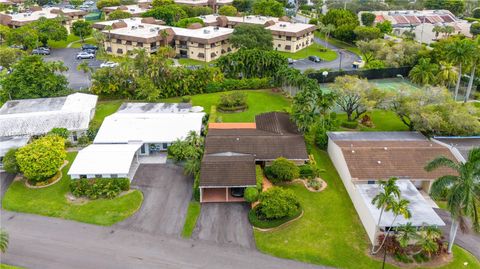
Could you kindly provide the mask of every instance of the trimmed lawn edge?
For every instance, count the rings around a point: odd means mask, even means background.
[[[196,225],[198,217],[199,217],[201,209],[201,206],[199,202],[195,201],[191,201],[189,204],[186,215],[186,217],[182,232],[182,237],[185,238],[190,238]]]
[[[299,219],[303,216],[304,211],[300,206],[300,208],[298,212],[292,216],[274,220],[270,221],[266,221],[260,220],[257,217],[255,213],[255,207],[249,211],[248,216],[249,221],[255,229],[259,230],[260,231],[269,231],[278,229],[282,227],[284,227],[293,222]]]

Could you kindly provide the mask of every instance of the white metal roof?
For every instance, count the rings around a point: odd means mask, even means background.
[[[133,160],[135,156],[135,152],[141,147],[142,143],[135,143],[131,144],[93,144],[79,151],[67,175],[107,174],[128,174]]]
[[[394,215],[390,212],[384,212],[380,223],[380,227],[395,227],[411,222],[413,226],[435,225],[433,226],[444,226],[445,224],[432,208],[426,201],[425,199],[416,188],[409,180],[397,180],[397,184],[401,192],[401,198],[406,199],[410,201],[409,207],[412,216],[410,219],[406,219],[402,216],[398,216],[393,226],[392,223],[394,219]],[[355,186],[367,207],[369,212],[376,221],[377,223],[380,213],[380,209],[377,209],[371,202],[375,196],[379,193],[380,188],[378,184],[356,184]]]
[[[134,141],[146,143],[169,143],[178,139],[182,139],[186,137],[190,131],[194,131],[200,133],[202,125],[202,120],[205,114],[202,112],[150,112],[143,113],[137,112],[120,111],[105,118],[101,127],[95,138],[94,143],[128,143]]]
[[[6,102],[0,109],[0,137],[7,136],[39,135],[47,133],[53,128],[66,128],[71,131],[84,130],[88,129],[89,122],[94,111],[98,97],[94,95],[79,93],[75,93],[66,97],[13,100]]]
[[[19,148],[27,144],[29,140],[29,136],[13,136],[9,137],[0,137],[0,157],[5,156],[6,153],[12,148]]]

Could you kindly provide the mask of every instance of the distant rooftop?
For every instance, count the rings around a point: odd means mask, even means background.
[[[480,147],[480,136],[475,136],[471,137],[434,137],[435,140],[437,140],[457,149],[465,160],[469,159],[468,158],[469,152],[474,148]]]
[[[118,110],[117,113],[188,113],[193,111],[200,112],[204,109],[201,107],[194,107],[189,103],[123,103]]]
[[[52,111],[56,111],[62,109],[67,98],[68,97],[56,97],[54,98],[45,98],[27,99],[15,100],[7,101],[0,109],[0,115],[9,114],[28,113],[37,112]]]
[[[120,10],[124,12],[126,12],[133,15],[138,15],[143,13],[149,10],[150,9],[148,5],[136,4],[134,5],[128,5],[118,6],[106,7],[102,9],[105,11],[111,11]]]
[[[35,21],[42,17],[49,19],[55,18],[60,16],[60,14],[69,15],[73,16],[76,15],[85,15],[86,13],[85,11],[73,9],[65,8],[49,7],[51,8],[43,8],[39,10],[30,11],[21,13],[13,14],[9,14],[12,21],[25,22]]]
[[[412,132],[404,131],[406,132],[399,131],[401,132],[329,132],[328,135],[329,138],[335,141],[425,141],[427,140],[425,136],[418,132]]]
[[[29,137],[27,136],[12,136],[8,137],[0,137],[0,157],[5,156],[9,149],[15,148],[19,148],[27,144]]]

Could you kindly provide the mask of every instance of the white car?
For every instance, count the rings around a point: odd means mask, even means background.
[[[79,52],[76,57],[77,60],[84,59],[91,59],[95,58],[95,55],[92,53],[90,53],[82,51],[83,52]]]
[[[90,6],[94,4],[94,2],[92,1],[87,1],[82,4],[87,5],[89,5]]]
[[[115,62],[107,61],[109,62],[105,62],[100,65],[100,68],[104,68],[106,67],[111,68],[119,66],[119,64]]]

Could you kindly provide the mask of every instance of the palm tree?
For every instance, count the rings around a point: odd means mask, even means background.
[[[474,230],[480,231],[478,208],[478,202],[480,198],[480,148],[475,148],[470,151],[468,159],[465,163],[458,163],[443,156],[437,158],[428,163],[425,169],[430,172],[440,167],[447,167],[453,169],[456,175],[447,175],[440,177],[432,184],[431,191],[432,198],[440,198],[442,192],[447,191],[447,208],[450,213],[452,220],[448,249],[448,253],[451,253],[459,225],[465,231],[466,227],[465,217],[470,217],[473,223]]]
[[[447,50],[446,54],[450,61],[458,66],[458,75],[457,82],[455,88],[454,97],[456,101],[458,93],[460,86],[462,74],[462,67],[468,64],[471,60],[474,54],[476,53],[474,45],[472,41],[468,39],[461,39],[454,42],[447,46]]]
[[[458,77],[458,73],[455,66],[452,63],[444,61],[440,61],[440,70],[438,74],[437,75],[437,80],[441,83],[446,87],[448,88],[456,81]]]
[[[402,248],[406,248],[409,244],[410,241],[417,238],[418,237],[417,230],[412,224],[413,223],[409,222],[407,224],[399,226],[397,229],[397,232],[396,237],[399,243]]]
[[[77,66],[77,70],[80,71],[84,72],[88,77],[90,81],[90,75],[92,71],[92,68],[89,66],[88,61],[84,60],[79,64]]]
[[[416,243],[421,247],[421,251],[423,251],[427,253],[429,257],[430,257],[432,253],[438,251],[438,247],[439,247],[437,242],[441,237],[441,232],[439,228],[432,226],[424,226],[420,229],[419,236],[419,241]]]
[[[335,26],[333,24],[329,24],[325,25],[324,24],[320,24],[319,26],[320,30],[321,33],[325,34],[326,47],[328,50],[328,40],[330,36],[330,35],[334,30],[335,32]]]
[[[433,27],[432,32],[436,33],[435,34],[435,38],[438,39],[439,33],[443,31],[442,27],[438,25],[437,25]]]
[[[470,76],[464,100],[465,103],[469,100],[472,89],[476,71],[478,65],[480,65],[480,57],[479,53],[474,53],[472,56],[472,64],[470,68],[471,70]],[[479,36],[475,39],[474,44],[475,48],[476,46],[476,51],[479,52],[480,50],[480,36]]]
[[[3,229],[0,229],[0,252],[5,253],[8,247],[9,241],[9,236],[7,232]]]
[[[431,85],[436,81],[438,69],[438,65],[431,63],[431,59],[429,58],[421,58],[417,64],[413,67],[409,74],[410,79],[415,83],[423,85]]]

